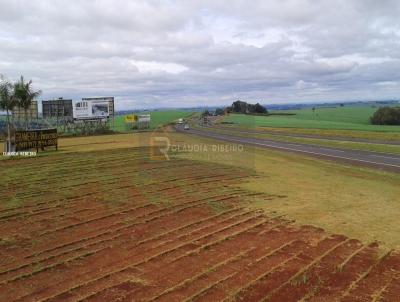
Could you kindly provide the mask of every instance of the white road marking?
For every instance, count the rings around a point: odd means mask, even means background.
[[[384,158],[398,160],[400,160],[400,157],[394,157],[379,155],[371,155],[369,156]]]
[[[368,163],[372,164],[381,165],[393,167],[400,168],[400,165],[389,164],[359,159],[346,157],[342,156],[334,155],[322,153],[291,148],[273,145],[270,144],[247,141],[247,143],[250,144],[265,146],[280,149],[299,152],[304,153],[318,155],[329,157],[338,158],[353,161]],[[234,139],[234,138],[228,136],[226,139],[228,140],[235,141],[242,143],[246,141],[238,139]],[[213,137],[221,139],[221,137],[211,135],[211,137]],[[337,151],[335,150],[329,150],[332,151]]]

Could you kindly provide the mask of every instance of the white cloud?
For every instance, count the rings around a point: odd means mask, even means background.
[[[180,64],[150,61],[140,61],[130,60],[131,64],[132,64],[138,68],[139,72],[148,73],[160,72],[164,72],[174,74],[178,74],[189,69]]]
[[[117,108],[144,106],[189,106],[201,104],[225,104],[239,97],[264,102],[384,98],[399,98],[400,92],[400,41],[400,2],[393,0],[328,0],[324,1],[300,0],[255,0],[250,2],[242,0],[223,1],[199,0],[151,0],[147,1],[101,0],[78,1],[44,0],[18,1],[0,0],[0,72],[15,80],[21,74],[33,79],[36,87],[43,90],[45,99],[60,96],[78,98],[91,95],[116,95]]]

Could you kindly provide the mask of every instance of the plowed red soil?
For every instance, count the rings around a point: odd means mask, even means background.
[[[239,188],[237,184],[245,180],[251,172],[224,166],[184,160],[152,161],[146,158],[147,151],[142,149],[130,149],[57,156],[4,162],[0,163],[10,177],[0,190],[8,192],[0,209],[0,301],[285,301],[399,301],[400,281],[400,255],[395,250],[382,255],[377,244],[366,246],[356,240],[332,234],[311,226],[301,226],[277,216],[271,216],[245,208],[255,195]],[[267,200],[280,197],[270,196],[256,196]]]

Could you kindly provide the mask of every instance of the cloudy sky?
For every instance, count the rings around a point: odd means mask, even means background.
[[[13,80],[22,75],[34,81],[35,88],[43,90],[43,99],[62,96],[75,99],[90,96],[110,95],[116,97],[118,110],[158,107],[181,107],[228,104],[237,99],[270,103],[347,100],[400,99],[400,1],[396,0],[225,0],[179,0],[175,1],[149,0],[100,0],[96,1],[54,0],[0,0],[0,73]]]

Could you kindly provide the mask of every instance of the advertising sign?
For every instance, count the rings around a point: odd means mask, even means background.
[[[54,146],[58,149],[58,138],[57,129],[55,128],[53,129],[30,130],[16,131],[15,134],[15,138],[14,142],[15,146],[15,151],[19,151],[31,149],[37,149],[46,147],[50,146]]]
[[[74,118],[79,120],[80,119],[105,119],[109,117],[109,103],[105,101],[98,102],[96,101],[80,101],[75,103],[74,110]]]
[[[130,115],[126,115],[125,118],[125,123],[133,123],[137,121],[138,119],[138,117],[136,115],[132,114]]]
[[[139,115],[138,119],[139,123],[145,122],[149,123],[151,119],[151,118],[150,114],[146,114],[148,115]]]

